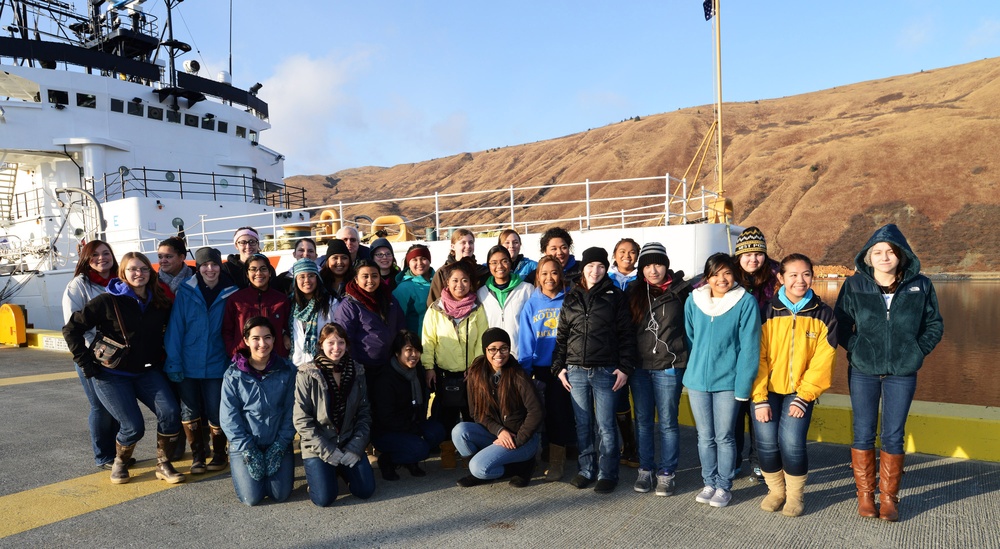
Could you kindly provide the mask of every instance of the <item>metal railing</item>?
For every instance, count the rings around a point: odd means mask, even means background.
[[[215,217],[203,216],[199,223],[201,232],[186,231],[192,246],[229,242],[234,226],[254,226],[264,239],[262,245],[274,249],[283,239],[284,226],[308,226],[316,236],[332,235],[330,220],[312,219],[312,213],[327,210],[334,211],[342,226],[358,224],[356,219],[377,217],[381,215],[398,215],[406,219],[411,231],[417,234],[432,228],[433,234],[427,233],[429,239],[444,237],[452,229],[463,228],[482,233],[513,227],[523,234],[542,231],[550,226],[557,225],[580,230],[699,223],[719,218],[719,194],[703,187],[689,189],[686,181],[666,175],[662,176],[515,187],[476,191],[440,193],[397,198],[337,203],[308,208],[288,209],[250,215]]]
[[[158,198],[189,198],[219,201],[238,201],[268,205],[280,209],[305,208],[305,189],[272,182],[251,176],[175,170],[154,169],[141,167],[132,169],[124,168],[116,172],[106,173],[102,179],[94,182],[94,195],[102,202],[125,198],[131,195]]]

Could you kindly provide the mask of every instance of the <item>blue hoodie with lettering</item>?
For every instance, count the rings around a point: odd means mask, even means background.
[[[549,368],[552,363],[552,359],[556,344],[556,335],[560,313],[565,295],[565,291],[559,292],[555,298],[548,297],[542,291],[538,290],[532,293],[519,314],[518,345],[518,359],[521,366],[531,376],[533,368]]]

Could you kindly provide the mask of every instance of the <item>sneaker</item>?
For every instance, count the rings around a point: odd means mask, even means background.
[[[713,487],[709,486],[705,486],[696,496],[696,502],[700,503],[705,504],[709,503],[713,497],[716,491]]]
[[[765,480],[760,467],[753,467],[751,479],[755,482],[759,484],[765,484]]]
[[[718,508],[724,507],[728,505],[732,498],[732,494],[731,492],[720,488],[716,490],[709,502],[710,506]]]
[[[673,494],[675,490],[675,475],[661,470],[656,477],[656,487],[655,496],[669,496]]]
[[[638,472],[638,477],[634,485],[634,491],[641,493],[647,493],[652,489],[653,479],[653,475],[651,470],[644,469],[640,468]]]

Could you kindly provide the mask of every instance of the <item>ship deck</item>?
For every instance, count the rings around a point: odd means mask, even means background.
[[[1000,502],[1000,463],[913,454],[907,455],[899,524],[857,517],[848,446],[825,443],[809,443],[810,470],[804,515],[795,519],[763,512],[757,507],[766,490],[743,476],[735,482],[733,504],[721,510],[694,503],[694,495],[701,488],[694,429],[682,426],[680,464],[675,495],[666,498],[632,492],[636,471],[622,466],[619,489],[606,497],[562,483],[542,484],[539,472],[528,488],[515,490],[504,482],[467,489],[454,486],[463,470],[443,471],[435,457],[424,464],[429,476],[416,480],[402,470],[400,482],[383,482],[376,471],[377,490],[368,502],[344,495],[331,508],[317,508],[309,501],[301,464],[296,469],[295,488],[289,501],[249,509],[237,501],[228,472],[189,477],[185,484],[170,486],[152,477],[155,424],[147,413],[147,435],[137,446],[133,482],[115,487],[93,464],[86,424],[87,403],[66,352],[0,347],[0,410],[7,419],[0,430],[0,545],[7,547],[100,547],[109,546],[262,547],[377,546],[394,547],[488,546],[663,547],[826,547],[830,546],[959,547],[1000,547]],[[180,462],[177,469],[186,472],[187,462]]]

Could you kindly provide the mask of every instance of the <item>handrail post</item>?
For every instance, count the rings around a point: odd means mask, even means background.
[[[343,201],[341,200],[338,204],[339,218],[340,216],[341,228],[346,227],[346,222],[344,216],[344,210]],[[335,231],[334,234],[330,236],[335,239],[336,235]]]
[[[183,200],[183,177],[182,170],[178,168],[178,187],[181,200],[182,198]]]
[[[591,213],[590,208],[590,182],[588,177],[585,181],[586,197],[586,227],[589,231],[590,227],[590,217]]]
[[[214,171],[211,174],[212,182],[213,200],[217,200],[216,175]]]
[[[509,188],[510,204],[510,223],[511,229],[515,229],[515,215],[514,208],[515,204],[514,193],[514,188],[512,184]]]
[[[202,246],[208,246],[207,233],[205,222],[206,214],[199,214],[200,221],[202,234]]]
[[[672,198],[670,192],[670,177],[668,172],[665,176],[665,199],[664,204],[665,222],[665,226],[670,224],[670,209]]]
[[[686,178],[682,179],[682,186],[683,196],[682,201],[683,223],[687,225],[688,219],[688,200],[687,198],[688,194],[688,190]]]
[[[705,200],[705,189],[702,184],[701,191],[701,210],[700,214],[702,218],[703,217],[707,218],[707,214]]]
[[[435,234],[437,239],[440,239],[440,220],[439,197],[439,192],[435,190]]]
[[[624,229],[625,229],[625,208],[621,209],[621,228]]]

